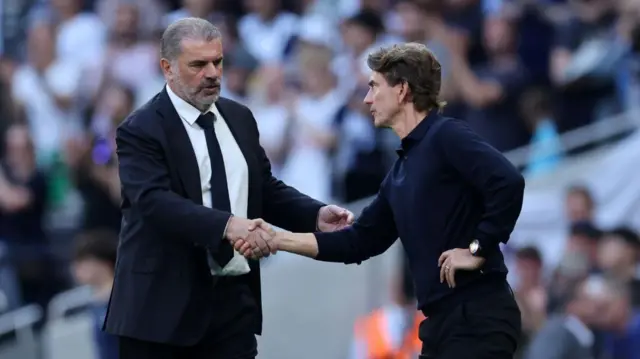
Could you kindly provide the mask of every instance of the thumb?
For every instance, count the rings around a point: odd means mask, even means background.
[[[261,219],[253,219],[255,220],[251,220],[250,223],[248,227],[249,231],[252,231],[259,227],[263,224],[263,220]]]

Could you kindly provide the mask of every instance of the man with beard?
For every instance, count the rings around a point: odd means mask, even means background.
[[[121,206],[123,218],[113,290],[105,322],[106,331],[119,337],[120,359],[248,359],[257,356],[256,334],[260,334],[262,321],[259,264],[257,260],[248,260],[233,250],[232,244],[240,239],[255,246],[257,256],[267,256],[276,249],[270,244],[275,232],[259,216],[280,227],[294,231],[330,231],[344,227],[353,221],[353,214],[341,208],[316,201],[272,177],[270,164],[259,142],[257,124],[249,109],[231,100],[219,97],[222,72],[223,52],[220,31],[204,19],[188,18],[171,24],[162,35],[161,66],[168,85],[147,104],[130,115],[118,128],[116,138],[122,194]]]

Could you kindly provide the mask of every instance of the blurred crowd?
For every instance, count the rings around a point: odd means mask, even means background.
[[[398,141],[390,131],[373,127],[368,108],[361,103],[368,88],[367,54],[376,47],[407,41],[426,43],[443,65],[442,94],[447,115],[464,118],[497,149],[506,152],[529,144],[529,160],[523,169],[530,175],[552,170],[566,154],[558,137],[564,132],[634,109],[639,103],[640,0],[130,0],[0,0],[0,250],[1,306],[6,310],[28,303],[45,305],[54,294],[75,284],[73,280],[105,287],[104,263],[112,261],[104,238],[113,238],[120,226],[118,169],[115,164],[114,133],[118,123],[162,89],[165,82],[159,66],[159,36],[169,23],[187,16],[207,18],[223,32],[224,60],[223,95],[248,105],[255,115],[264,147],[276,176],[311,196],[327,202],[350,202],[375,194],[394,157]],[[531,337],[546,324],[547,311],[584,306],[582,295],[569,287],[597,268],[630,283],[638,260],[637,235],[623,228],[602,232],[590,224],[588,215],[593,209],[587,191],[583,191],[584,213],[572,226],[569,254],[548,285],[541,278],[542,259],[534,248],[517,251],[517,269],[521,276],[515,292],[521,297],[526,328]],[[76,265],[70,274],[68,268],[73,259],[101,258],[98,264]],[[619,300],[628,292],[613,284],[606,294],[619,293]],[[616,335],[625,331],[625,323],[618,322]],[[72,252],[68,237],[79,243]],[[609,358],[633,358],[615,353]],[[70,211],[79,202],[81,210]]]
[[[521,310],[524,336],[521,345],[522,358],[529,359],[565,358],[624,359],[640,359],[640,238],[638,232],[624,225],[613,228],[602,229],[595,226],[593,214],[598,208],[588,188],[581,186],[573,186],[566,193],[566,216],[570,221],[565,252],[557,268],[545,270],[544,259],[536,247],[520,248],[510,253],[515,262],[509,267],[515,275],[513,288]]]

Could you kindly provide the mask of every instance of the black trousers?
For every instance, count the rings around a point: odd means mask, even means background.
[[[449,311],[432,314],[420,324],[419,336],[423,343],[421,359],[512,359],[516,351],[518,342],[521,335],[521,314],[510,288],[505,280],[504,287],[478,297],[472,297],[457,304]]]
[[[213,303],[210,305],[220,309],[215,311],[214,317],[205,335],[199,343],[190,347],[183,347],[159,343],[148,342],[125,337],[119,337],[119,359],[254,359],[257,355],[257,341],[253,329],[258,313],[258,305],[242,299],[252,298],[249,287],[245,284],[235,281],[231,278],[218,281],[215,283]]]

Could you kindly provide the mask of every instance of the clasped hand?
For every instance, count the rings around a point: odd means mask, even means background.
[[[251,220],[238,217],[232,217],[229,222],[226,233],[226,238],[234,247],[238,251],[247,258],[257,259],[271,255],[276,253],[277,247],[274,242],[275,232],[271,225],[261,219],[255,219]],[[242,247],[246,249],[241,251]]]
[[[270,224],[261,219],[254,220],[245,220],[239,226],[239,234],[230,238],[230,240],[235,250],[247,258],[258,259],[274,254],[279,250],[279,242],[281,238],[278,237]],[[317,224],[317,229],[323,232],[331,232],[343,229],[354,223],[354,217],[353,213],[345,209],[335,205],[328,205],[321,207],[318,213]]]

